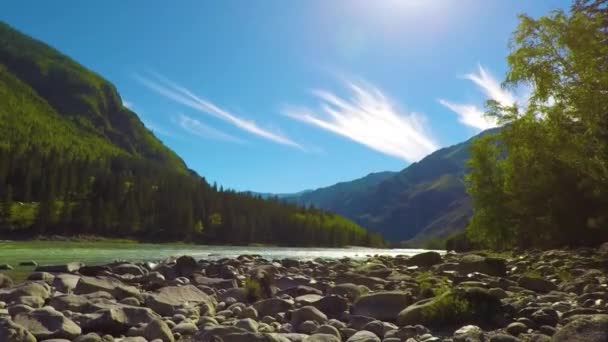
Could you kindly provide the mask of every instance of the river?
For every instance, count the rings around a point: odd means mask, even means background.
[[[116,260],[137,261],[153,261],[167,258],[173,256],[190,255],[198,259],[211,259],[230,258],[245,254],[256,254],[270,260],[275,259],[290,258],[302,260],[311,260],[317,258],[364,258],[370,255],[413,255],[425,251],[420,249],[381,249],[361,247],[333,248],[274,247],[270,246],[216,246],[181,244],[157,244],[113,242],[75,242],[53,241],[0,241],[0,264],[9,264],[16,269],[8,273],[15,278],[21,278],[31,271],[34,267],[19,266],[19,263],[32,260],[41,265],[57,264],[75,261],[79,261],[89,265],[108,263]]]

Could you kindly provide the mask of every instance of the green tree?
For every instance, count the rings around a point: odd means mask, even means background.
[[[496,116],[504,126],[496,137],[479,139],[472,147],[468,189],[473,201],[474,215],[468,228],[468,235],[473,239],[495,248],[503,248],[510,245],[548,247],[563,245],[593,244],[608,238],[608,230],[600,228],[608,224],[608,75],[608,19],[607,0],[575,1],[569,13],[559,10],[537,19],[521,14],[519,25],[513,36],[508,62],[510,67],[505,83],[505,87],[530,86],[532,90],[527,106],[523,109],[516,106],[504,107],[490,100],[488,115]]]

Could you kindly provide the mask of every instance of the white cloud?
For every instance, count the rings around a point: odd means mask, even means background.
[[[391,100],[378,89],[370,85],[359,84],[351,82],[345,82],[351,93],[350,98],[342,98],[328,91],[322,90],[316,90],[312,92],[320,101],[319,114],[308,108],[286,106],[283,110],[283,114],[292,118],[345,137],[382,153],[411,162],[418,160],[437,149],[437,145],[430,136],[426,133],[424,117],[416,113],[400,113]]]
[[[459,104],[453,103],[447,100],[439,99],[439,103],[458,114],[459,120],[463,124],[482,130],[483,130],[499,126],[498,125],[496,118],[486,116],[482,109],[474,105],[468,104]]]
[[[504,106],[511,106],[516,103],[516,98],[513,94],[506,90],[502,88],[500,82],[496,79],[479,64],[477,73],[471,73],[467,74],[463,77],[472,81],[485,93],[487,97],[496,101]]]
[[[273,142],[303,150],[303,147],[283,134],[260,127],[253,121],[247,120],[237,116],[230,112],[219,107],[207,100],[196,95],[186,88],[168,80],[158,74],[150,73],[159,81],[155,81],[139,75],[135,75],[135,79],[150,89],[172,100],[181,104],[195,109],[203,113],[211,115],[227,122],[242,130]]]
[[[180,114],[176,121],[178,125],[188,132],[195,135],[205,138],[220,140],[239,143],[244,143],[244,141],[233,136],[225,133],[214,128],[204,124],[198,120],[182,114]]]
[[[483,66],[479,65],[476,73],[465,74],[464,78],[473,82],[488,98],[496,101],[503,106],[511,106],[515,104],[521,105],[525,105],[528,95],[519,98],[513,93],[503,88],[498,80],[491,75]],[[482,130],[492,128],[498,126],[498,121],[493,117],[486,116],[484,108],[473,104],[462,104],[456,103],[443,99],[438,99],[439,103],[457,114],[461,123]]]

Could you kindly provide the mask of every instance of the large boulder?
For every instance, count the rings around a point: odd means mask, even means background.
[[[80,327],[73,321],[51,307],[47,306],[30,312],[24,312],[17,314],[14,318],[15,323],[19,324],[32,333],[37,339],[41,340],[57,338],[73,339],[80,335],[82,331]]]
[[[608,315],[601,314],[597,315],[586,315],[574,316],[570,323],[567,324],[557,331],[552,340],[554,342],[567,342],[571,341],[592,342],[603,342],[608,341]]]
[[[9,318],[0,318],[0,341],[5,342],[36,342],[36,338],[24,327],[14,322]]]
[[[74,290],[74,294],[87,294],[100,291],[104,291],[111,294],[115,298],[119,300],[128,297],[142,298],[139,290],[135,287],[126,285],[117,279],[106,277],[90,277],[82,276],[79,280]]]
[[[211,307],[215,307],[214,300],[195,286],[191,285],[179,286],[167,286],[147,295],[145,299],[145,305],[161,315],[166,316],[172,316],[177,309],[184,307],[198,306],[202,304],[207,304]]]
[[[506,260],[501,258],[486,257],[474,254],[470,254],[462,257],[458,263],[456,270],[461,273],[466,274],[476,272],[482,273],[487,275],[496,276],[505,276],[507,268],[506,265]]]
[[[353,314],[372,317],[382,321],[390,321],[394,322],[397,318],[398,314],[409,305],[412,304],[412,298],[409,293],[393,291],[391,292],[381,292],[365,295],[359,298],[355,303],[353,307]]]
[[[42,299],[48,298],[50,294],[50,289],[47,284],[43,284],[36,282],[24,282],[12,288],[0,289],[0,301],[5,301],[3,302],[9,303],[17,301],[21,297],[38,297]]]
[[[455,326],[461,323],[487,325],[495,323],[502,313],[502,304],[500,300],[488,293],[486,289],[474,287],[468,288],[457,288],[436,297],[418,302],[409,306],[399,313],[397,322],[400,326],[420,324],[429,327],[436,327]]]
[[[115,335],[124,334],[129,328],[139,326],[143,324],[147,324],[161,317],[148,308],[118,304],[110,308],[101,309],[91,313],[82,315],[75,319],[84,332],[99,332],[110,333]]]
[[[411,257],[407,260],[408,265],[422,267],[429,267],[441,263],[442,261],[441,255],[437,252],[431,251],[420,253]]]
[[[71,293],[75,288],[80,280],[80,276],[69,274],[58,274],[53,278],[52,282],[52,286],[59,291],[65,293]]]
[[[67,310],[75,312],[84,313],[89,313],[94,312],[100,309],[99,307],[95,305],[91,300],[83,295],[75,295],[69,294],[67,295],[61,295],[53,297],[49,299],[47,305],[51,306],[59,311],[65,311]]]

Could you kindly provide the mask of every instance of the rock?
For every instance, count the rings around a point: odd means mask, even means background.
[[[502,334],[496,334],[491,337],[489,341],[492,342],[518,342],[522,341],[520,339],[510,335]]]
[[[315,294],[307,294],[305,295],[299,296],[294,299],[296,304],[299,305],[309,305],[314,302],[318,301],[323,298],[323,296]]]
[[[195,286],[191,285],[179,286],[181,287],[171,286],[161,288],[155,292],[146,295],[145,301],[145,305],[163,316],[172,316],[177,309],[189,306],[206,304],[213,308],[215,307],[215,304],[211,298]]]
[[[309,335],[313,333],[318,329],[319,325],[320,324],[314,321],[313,321],[308,320],[303,322],[296,328],[296,332],[304,334]]]
[[[84,276],[79,279],[74,291],[75,294],[87,294],[99,291],[104,291],[111,294],[115,298],[119,300],[128,297],[132,297],[141,298],[141,294],[137,288],[123,284],[122,282],[116,279],[107,277],[90,277]]]
[[[341,342],[342,340],[338,337],[332,334],[315,333],[315,334],[309,336],[305,338],[302,342]]]
[[[359,267],[356,272],[359,274],[361,274],[372,277],[377,277],[384,278],[391,274],[392,270],[385,265],[380,263],[370,262],[372,263],[367,263]]]
[[[2,273],[0,273],[0,289],[5,288],[7,288],[13,286],[13,281],[9,276]]]
[[[315,307],[321,311],[325,314],[330,317],[337,317],[343,313],[348,310],[348,302],[345,298],[338,296],[334,295],[330,295],[322,298],[315,302],[310,304]]]
[[[555,326],[559,320],[559,316],[556,310],[549,308],[541,308],[533,313],[531,318],[540,325],[544,325]]]
[[[83,315],[76,319],[79,324],[85,332],[92,331],[101,331],[105,333],[110,333],[115,335],[124,334],[130,328],[149,323],[161,317],[148,308],[122,305],[116,305],[109,308],[99,310],[92,313]]]
[[[543,278],[527,276],[523,276],[519,279],[518,284],[519,286],[526,289],[537,292],[546,293],[557,289],[557,285]]]
[[[428,267],[441,263],[442,261],[441,255],[438,252],[431,251],[427,252],[421,253],[415,255],[411,257],[407,260],[407,264],[411,266]]]
[[[353,302],[357,300],[361,296],[368,293],[369,289],[366,287],[361,285],[357,285],[350,283],[342,283],[344,284],[339,284],[330,289],[330,293],[346,297]]]
[[[244,330],[248,332],[257,332],[258,330],[258,323],[254,320],[249,318],[245,318],[245,319],[238,320],[235,324],[235,326]]]
[[[52,286],[59,291],[65,293],[71,293],[75,288],[80,280],[80,276],[69,274],[59,274],[55,276],[52,282]]]
[[[298,297],[304,295],[314,294],[319,295],[323,295],[323,292],[315,288],[308,286],[302,285],[298,285],[296,286],[290,287],[286,289],[280,291],[275,295],[280,296],[286,294],[292,297]]]
[[[122,263],[112,267],[112,273],[123,275],[142,276],[146,274],[146,273],[143,268],[135,264],[127,263]]]
[[[456,268],[459,273],[466,274],[476,272],[482,273],[487,275],[496,276],[506,276],[506,260],[501,258],[497,258],[485,257],[479,255],[471,254],[463,256],[460,260]]]
[[[79,271],[85,264],[78,262],[72,262],[67,264],[57,265],[50,265],[40,266],[36,267],[35,272],[61,273],[74,273]]]
[[[514,336],[517,336],[523,333],[527,333],[528,328],[524,323],[518,322],[514,322],[510,324],[506,327],[506,331],[510,334]]]
[[[473,325],[468,325],[460,328],[454,332],[453,337],[453,342],[479,342],[483,340],[483,330],[477,326]]]
[[[67,318],[60,312],[51,307],[45,307],[28,312],[21,313],[15,316],[14,321],[32,333],[37,339],[41,340],[53,338],[59,338],[74,339],[82,333],[81,328],[71,320]]]
[[[291,302],[283,299],[275,298],[271,298],[263,300],[254,303],[253,307],[258,311],[259,316],[263,317],[268,315],[269,316],[274,316],[281,312],[285,312],[289,310],[293,309],[294,304]]]
[[[215,342],[220,341],[224,342],[224,338],[228,335],[234,334],[245,333],[246,331],[237,327],[231,326],[214,326],[208,328],[199,330],[194,337],[194,341],[199,342]],[[219,340],[216,338],[220,338]]]
[[[55,275],[47,272],[32,272],[34,273],[29,274],[27,278],[27,280],[38,281],[43,281],[50,285],[54,280],[55,279]]]
[[[43,299],[49,298],[50,292],[48,285],[34,282],[24,282],[14,287],[6,289],[0,289],[0,300],[5,302],[10,303],[18,300],[19,297],[28,296],[35,297],[39,297]]]
[[[426,326],[437,326],[454,325],[463,323],[486,324],[493,323],[496,316],[502,313],[502,302],[489,294],[485,289],[472,287],[464,289],[458,288],[449,291],[437,297],[421,301],[409,306],[399,313],[397,321],[400,326],[419,324]]]
[[[199,330],[198,328],[195,324],[188,322],[181,322],[171,329],[174,334],[178,333],[184,336],[194,335]]]
[[[315,334],[328,334],[336,336],[338,338],[342,337],[341,336],[339,330],[335,327],[331,325],[327,324],[325,324],[318,327],[318,328],[315,332]]]
[[[73,342],[103,342],[102,338],[97,334],[95,333],[88,333],[90,334],[82,335],[73,340]]]
[[[409,293],[401,292],[379,292],[360,297],[355,303],[353,307],[353,314],[367,316],[383,321],[396,321],[398,314],[409,305],[412,303],[412,298]]]
[[[357,332],[353,335],[347,339],[347,342],[381,342],[381,339],[373,333],[369,331],[362,330]]]
[[[608,341],[608,315],[602,315],[586,315],[574,316],[574,319],[556,332],[552,339],[553,342],[581,341],[588,342],[600,342]]]
[[[176,261],[174,268],[178,277],[180,276],[189,277],[196,271],[200,268],[199,267],[196,261],[193,257],[189,256],[180,256]]]
[[[364,325],[362,329],[363,330],[369,331],[373,333],[377,336],[381,338],[384,337],[385,333],[387,329],[384,322],[378,320],[374,320]]]
[[[254,307],[250,306],[242,310],[241,314],[240,315],[241,318],[250,318],[256,320],[257,320],[259,316],[257,311]]]
[[[217,289],[223,289],[238,288],[237,283],[235,279],[231,279],[213,278],[206,277],[200,274],[194,274],[192,280],[195,285],[201,285],[206,286]]]
[[[80,268],[78,272],[82,275],[91,277],[95,277],[100,275],[111,271],[110,267],[106,266],[102,266],[97,265],[93,266],[84,266]]]
[[[307,321],[312,321],[316,322],[320,324],[324,324],[327,320],[327,316],[315,307],[311,306],[305,306],[294,310],[291,314],[291,324],[295,327],[299,327],[302,322]]]
[[[168,326],[162,319],[155,319],[147,325],[145,327],[143,330],[143,337],[150,341],[157,340],[161,340],[164,342],[174,342],[175,340],[170,328]]]
[[[9,318],[0,318],[0,341],[5,342],[36,342],[36,338],[24,327],[14,322]]]

